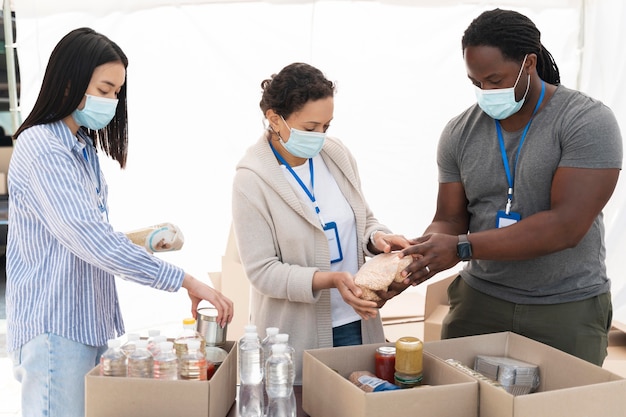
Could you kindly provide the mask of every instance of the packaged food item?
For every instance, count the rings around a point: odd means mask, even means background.
[[[478,372],[490,379],[497,381],[506,391],[513,395],[522,395],[534,392],[539,387],[539,369],[537,365],[532,364],[508,357],[494,356],[478,355],[475,359],[474,369]]]
[[[366,392],[375,392],[401,389],[401,388],[383,379],[377,377],[370,372],[366,371],[355,371],[350,374],[348,379],[354,384]]]
[[[151,253],[180,250],[184,243],[184,237],[180,229],[175,225],[171,223],[163,223],[132,231],[125,234],[134,243],[143,247]]]
[[[363,291],[361,298],[366,300],[379,301],[381,300],[375,291],[382,290],[386,290],[393,281],[401,282],[404,278],[400,274],[412,261],[412,257],[408,256],[403,258],[398,258],[398,252],[393,252],[389,253],[382,253],[373,257],[364,264],[355,275],[355,282]]]

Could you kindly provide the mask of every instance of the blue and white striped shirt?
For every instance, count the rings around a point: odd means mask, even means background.
[[[32,127],[22,132],[16,142],[8,174],[9,206],[9,224],[7,242],[7,277],[6,298],[7,320],[7,350],[13,351],[39,334],[49,332],[91,346],[103,346],[111,337],[125,333],[115,286],[115,275],[158,289],[173,292],[180,288],[184,275],[183,270],[149,254],[145,249],[132,243],[123,233],[114,231],[107,220],[107,188],[92,140],[79,130],[80,141],[74,136],[63,121]]]

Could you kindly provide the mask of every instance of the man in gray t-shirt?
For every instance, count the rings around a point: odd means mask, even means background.
[[[600,365],[606,356],[607,334],[611,321],[610,281],[606,273],[602,210],[614,191],[622,163],[622,140],[616,120],[610,109],[598,101],[560,85],[558,69],[551,55],[541,43],[539,31],[529,19],[516,12],[497,9],[482,14],[470,24],[462,39],[463,52],[469,78],[476,88],[477,103],[449,122],[443,131],[438,147],[439,191],[436,214],[424,235],[402,253],[415,256],[414,262],[404,271],[407,275],[404,285],[420,283],[462,261],[470,261],[448,289],[451,308],[443,324],[442,337],[446,338],[501,331],[513,331],[555,347]]]

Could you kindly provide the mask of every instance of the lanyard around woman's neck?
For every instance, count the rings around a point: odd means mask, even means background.
[[[292,175],[307,195],[313,204],[321,224],[324,228],[325,224],[320,215],[320,210],[315,198],[314,193],[314,171],[313,158],[308,158],[311,181],[311,190],[308,189],[301,179],[286,160],[279,154],[273,146],[270,141],[269,143],[270,147],[277,158],[288,170]]]
[[[499,120],[495,119],[496,128],[503,162],[509,188],[507,194],[506,214],[508,215],[510,212],[513,194],[513,190],[514,180],[513,176],[516,169],[517,164],[521,149],[532,121],[540,106],[543,100],[545,91],[545,83],[542,79],[542,87],[539,99],[534,109],[530,119],[527,123],[523,131],[517,150],[514,163],[514,170],[512,173],[510,169],[504,141]]]

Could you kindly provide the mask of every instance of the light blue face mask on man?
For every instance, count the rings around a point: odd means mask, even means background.
[[[76,109],[72,114],[73,118],[79,126],[83,126],[93,130],[98,130],[107,126],[115,115],[118,99],[114,99],[96,96],[85,94],[86,98],[86,102],[84,107],[82,110]]]
[[[322,148],[326,137],[326,133],[304,131],[292,128],[291,129],[284,119],[281,115],[282,120],[290,130],[289,140],[285,143],[279,134],[279,139],[281,143],[287,150],[291,154],[297,157],[304,158],[312,158],[318,155]]]
[[[527,54],[524,59],[514,86],[510,88],[484,90],[475,85],[475,92],[478,103],[481,109],[488,115],[494,119],[498,120],[502,120],[507,118],[519,111],[523,105],[529,89],[530,83],[530,73],[528,76],[528,80],[526,92],[518,103],[515,99],[515,89],[520,79],[527,56]]]

